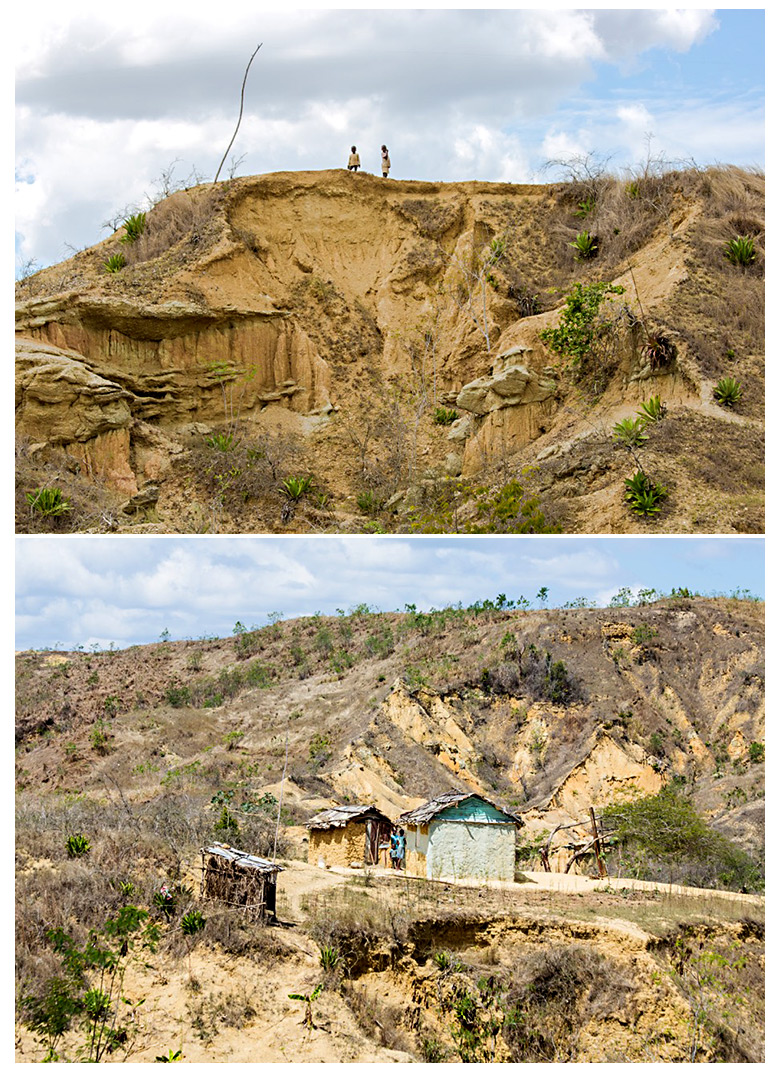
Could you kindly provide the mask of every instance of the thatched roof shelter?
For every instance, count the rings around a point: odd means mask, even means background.
[[[282,867],[268,860],[218,843],[202,849],[202,870],[200,894],[202,898],[218,900],[232,906],[242,907],[251,918],[262,919],[276,912],[276,878]]]

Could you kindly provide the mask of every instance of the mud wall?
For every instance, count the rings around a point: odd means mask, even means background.
[[[347,867],[356,862],[363,864],[365,855],[366,828],[364,823],[349,822],[343,827],[328,829],[310,829],[308,849],[308,863],[315,865]]]

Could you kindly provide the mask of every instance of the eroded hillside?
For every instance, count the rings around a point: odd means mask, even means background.
[[[764,741],[763,604],[753,601],[674,598],[639,607],[527,611],[447,609],[439,613],[381,614],[362,609],[341,617],[314,617],[243,630],[235,638],[159,644],[101,653],[20,653],[17,658],[17,776],[22,789],[66,792],[92,789],[109,770],[134,797],[159,799],[168,784],[191,781],[218,789],[241,778],[247,785],[277,790],[287,753],[293,802],[304,816],[324,801],[373,803],[391,816],[460,784],[521,809],[530,833],[581,817],[586,810],[636,793],[655,793],[674,777],[684,778],[700,811],[726,834],[758,851],[763,843],[763,759],[756,761],[749,748]]]
[[[585,876],[539,875],[539,839],[596,807],[669,789],[684,790],[708,825],[758,864],[763,844],[763,605],[751,600],[675,597],[640,606],[520,612],[495,604],[427,613],[381,614],[360,605],[349,613],[236,628],[235,636],[95,652],[28,652],[17,655],[17,1061],[64,1060],[226,1062],[759,1061],[763,1058],[763,902],[757,895],[590,880]],[[306,864],[306,820],[324,807],[369,801],[393,816],[451,788],[474,790],[521,813],[515,882],[476,885],[425,881],[382,870],[333,870]],[[199,897],[200,849],[217,838],[281,862],[276,925],[263,925],[232,906]],[[113,942],[121,907],[146,912],[160,937],[154,952],[144,947],[143,929],[133,929],[119,961],[124,981],[101,1058],[83,1041],[90,1014],[77,1011],[86,983],[95,986],[100,966],[69,974],[62,957],[92,939]],[[53,1005],[76,1001],[61,1028],[44,1025]],[[695,867],[673,857],[663,872],[696,882]],[[205,918],[187,938],[184,916]],[[172,895],[171,908],[160,908],[163,885]],[[559,893],[539,877],[572,886]],[[560,844],[551,849],[552,861],[568,853]],[[81,836],[81,854],[67,847]]]
[[[21,283],[17,292],[18,529],[136,529],[160,531],[538,531],[553,527],[571,531],[753,532],[762,530],[763,402],[763,178],[735,169],[647,176],[630,185],[606,178],[589,184],[529,185],[392,181],[334,171],[252,177],[175,193],[148,212],[146,230],[134,244],[121,243],[126,230]],[[604,297],[589,348],[575,356],[555,350],[539,333],[560,326],[576,283],[589,288],[601,282],[621,289]],[[636,514],[626,500],[625,480],[639,468],[666,490],[659,516]],[[612,429],[656,395],[667,409],[636,446],[622,446]],[[58,517],[30,510],[26,493],[42,486],[60,486],[70,508]],[[723,255],[727,243],[740,235],[754,238],[754,257],[747,266],[734,265]],[[738,379],[743,395],[729,407],[717,403],[712,389],[726,375]],[[593,240],[591,255],[577,259],[578,236]],[[105,263],[113,254],[125,258],[124,268],[109,274]],[[311,479],[308,491],[284,486],[288,479]]]

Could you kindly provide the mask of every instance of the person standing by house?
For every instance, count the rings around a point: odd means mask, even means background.
[[[381,148],[381,165],[383,178],[387,178],[390,168],[390,163],[389,152],[387,146],[383,144]]]
[[[360,159],[356,146],[351,146],[351,153],[348,160],[348,171],[357,171],[360,167]]]
[[[403,828],[398,828],[391,834],[391,850],[390,852],[392,869],[401,870],[405,854],[406,840]]]

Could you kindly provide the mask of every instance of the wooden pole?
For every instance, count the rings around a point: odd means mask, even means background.
[[[232,146],[238,132],[243,114],[244,96],[245,88],[249,69],[257,53],[262,46],[261,42],[256,48],[249,60],[245,71],[241,89],[239,117],[235,130],[217,171],[214,182],[216,184],[223,165]]]
[[[594,841],[594,850],[596,858],[599,875],[600,879],[608,876],[607,869],[602,854],[600,839],[597,827],[594,808],[590,806],[590,816]]]

